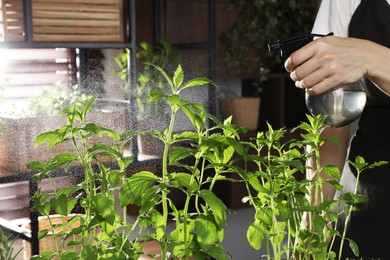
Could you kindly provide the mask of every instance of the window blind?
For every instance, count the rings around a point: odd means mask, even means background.
[[[53,90],[57,88],[56,83],[66,88],[71,86],[76,83],[76,53],[74,49],[59,48],[53,49],[11,49],[0,49],[0,84],[2,99],[5,104],[22,102],[35,95],[39,94],[44,90]],[[12,24],[15,31],[13,34],[23,35],[19,28],[23,29],[21,19],[18,15],[21,10],[21,0],[12,1],[6,0],[0,1],[0,41],[20,41],[24,38],[7,37],[4,28],[9,28]],[[3,5],[7,5],[7,17],[6,22],[3,18],[4,10]]]
[[[73,50],[69,49],[0,49],[1,56],[0,65],[1,84],[3,96],[5,102],[17,102],[38,94],[43,90],[55,89],[55,84],[58,83],[63,87],[70,87],[74,82],[76,69],[75,54]]]

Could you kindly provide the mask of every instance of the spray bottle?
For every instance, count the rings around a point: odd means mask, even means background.
[[[362,79],[354,83],[344,86],[337,86],[321,94],[315,95],[308,95],[306,90],[305,97],[306,105],[310,113],[314,116],[321,114],[326,116],[325,123],[333,127],[340,127],[349,124],[359,118],[364,108],[366,101],[366,94],[364,88],[364,81]],[[333,32],[327,35],[309,34],[294,37],[283,40],[280,40],[267,44],[270,51],[280,50],[280,54],[284,62],[294,51],[299,49],[315,39],[315,37],[321,37],[333,35]]]

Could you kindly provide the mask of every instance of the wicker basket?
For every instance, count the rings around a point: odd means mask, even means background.
[[[32,37],[34,42],[123,42],[124,36],[122,6],[122,0],[32,0],[32,21],[33,33]],[[5,41],[24,41],[23,15],[23,9],[22,0],[2,0],[3,8],[4,25]]]

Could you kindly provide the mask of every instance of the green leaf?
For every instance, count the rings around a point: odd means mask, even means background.
[[[359,252],[359,248],[357,244],[353,240],[349,239],[347,239],[349,243],[349,245],[352,251],[356,257],[358,257],[360,253]]]
[[[154,64],[147,62],[144,63],[153,67],[159,71],[165,78],[167,82],[170,86],[172,89],[174,85],[173,84],[171,79],[170,78],[162,68]]]
[[[36,209],[37,207],[38,212],[42,214],[43,215],[49,215],[50,213],[51,207],[50,203],[45,203],[41,205],[35,205]]]
[[[224,249],[218,246],[215,246],[208,250],[207,249],[207,254],[211,256],[214,259],[221,260],[225,260],[229,259],[227,255],[227,254]]]
[[[140,205],[141,203],[140,211],[139,209],[140,214],[144,214],[155,206],[161,198],[161,195],[157,192],[159,192],[159,187],[152,187],[146,191],[142,197],[141,201]]]
[[[120,189],[119,194],[119,200],[121,207],[131,204],[140,204],[143,194],[149,189],[152,184],[156,182],[159,178],[151,172],[146,171],[142,171],[133,175],[125,181]]]
[[[114,130],[103,127],[100,126],[101,130],[108,136],[117,141],[119,141],[121,137],[119,133]]]
[[[165,236],[166,226],[166,221],[165,221],[163,216],[157,211],[153,211],[151,214],[151,218],[150,218],[156,233],[156,237],[159,241],[160,240]]]
[[[327,220],[323,217],[318,215],[315,215],[313,223],[314,223],[314,226],[316,230],[323,230],[324,228],[327,224]]]
[[[81,189],[80,187],[75,185],[70,185],[72,186],[62,187],[60,190],[59,189],[57,194],[60,195],[64,194],[64,195],[68,196],[73,193]]]
[[[173,173],[172,175],[173,179],[177,181],[179,188],[185,187],[191,191],[195,191],[196,190],[198,186],[198,182],[194,179],[193,180],[191,174],[185,173]],[[191,184],[191,180],[192,178],[192,182]]]
[[[242,178],[250,184],[252,188],[261,193],[268,194],[270,193],[270,189],[261,184],[259,180],[256,175],[248,172],[242,171],[239,172],[239,173]]]
[[[168,96],[154,89],[151,89],[149,92],[150,97],[149,101],[152,102],[154,102],[164,98],[167,98]]]
[[[168,241],[167,246],[169,251],[177,257],[179,257],[184,253],[185,249],[184,240],[184,236],[180,229],[176,229],[171,232],[168,237]]]
[[[52,199],[51,201],[51,205],[54,211],[59,214],[63,216],[67,216],[69,213],[68,206],[70,207],[72,205],[68,205],[68,200],[67,196],[65,196],[64,194]]]
[[[254,249],[259,250],[260,250],[262,243],[263,240],[265,236],[265,230],[262,224],[259,220],[255,220],[249,227],[247,231],[247,239],[250,244]]]
[[[196,86],[199,86],[207,84],[214,84],[211,80],[205,77],[200,77],[190,80],[183,85],[181,89],[184,90],[184,89]]]
[[[343,187],[340,183],[339,181],[335,180],[327,180],[325,181],[331,185],[331,186],[337,190],[341,191],[343,188]]]
[[[107,179],[111,185],[115,186],[119,186],[118,185],[124,175],[124,172],[120,171],[111,171],[107,173]]]
[[[92,202],[95,209],[97,213],[105,219],[108,223],[112,225],[113,224],[115,220],[115,216],[116,212],[114,200],[111,198],[102,194],[96,194],[98,195],[92,196]]]
[[[195,220],[195,226],[197,238],[198,241],[203,250],[207,251],[211,248],[215,246],[215,244],[218,240],[218,233],[217,226],[212,217],[203,215],[199,215]]]
[[[168,104],[172,105],[171,106],[180,104],[182,101],[181,99],[180,101],[180,96],[178,95],[174,94],[169,96],[167,95],[163,98],[170,103]]]
[[[86,117],[90,110],[90,109],[96,98],[97,97],[93,96],[86,102],[84,102],[82,107],[80,111],[81,112],[80,114],[81,118],[81,122],[84,122]],[[76,108],[78,106],[77,101],[74,106]]]
[[[67,250],[60,252],[59,257],[61,259],[74,260],[78,260],[79,258],[79,254],[77,253],[73,250]]]
[[[244,156],[247,154],[247,150],[246,149],[242,143],[242,142],[233,138],[227,138],[227,140],[232,147],[233,147],[234,151],[238,153],[239,155]]]
[[[258,208],[256,214],[256,219],[257,219],[266,225],[272,225],[272,209],[263,207],[265,208]]]
[[[179,106],[187,116],[197,131],[200,132],[203,128],[205,124],[206,118],[207,113],[201,105],[197,103],[190,103],[182,101],[179,105]]]
[[[182,69],[181,65],[178,65],[178,66],[175,72],[174,73],[173,82],[174,80],[174,87],[177,91],[178,90],[183,82],[184,74],[183,70]]]
[[[30,260],[50,260],[54,258],[57,254],[56,252],[49,250],[42,252],[40,256],[36,255],[31,257]]]
[[[83,246],[81,253],[81,259],[97,259],[97,249],[96,247],[92,245],[87,245],[87,244]]]
[[[194,140],[198,140],[199,138],[199,134],[194,132],[186,131],[184,132],[183,132],[176,134],[173,135],[173,140],[176,141]]]
[[[191,156],[193,156],[193,152],[194,152],[192,148],[177,146],[178,147],[173,147],[169,154],[169,160],[170,164],[176,164],[181,160]]]
[[[68,165],[73,162],[78,160],[78,157],[71,153],[62,153],[56,155],[51,159],[49,161],[46,166],[45,171],[49,172],[50,171],[54,171],[60,168],[61,166]]]
[[[38,239],[41,239],[45,237],[49,232],[49,230],[47,229],[45,229],[38,232]]]
[[[94,123],[87,123],[83,128],[83,129],[96,135],[100,137],[102,137],[102,133],[100,128],[101,127]]]
[[[43,171],[45,169],[46,165],[45,163],[37,161],[30,161],[32,162],[28,162],[26,165],[27,168],[33,171]]]
[[[122,253],[124,252],[108,252],[104,254],[99,257],[99,259],[105,260],[103,259],[112,260],[121,260],[126,259],[126,256]]]
[[[208,205],[211,209],[212,211],[218,227],[218,231],[224,228],[226,221],[226,210],[227,210],[226,206],[221,199],[216,196],[215,194],[208,190],[202,189],[204,190],[200,190],[199,194],[201,198],[203,198]]]
[[[58,131],[48,131],[50,132],[45,132],[37,136],[34,145],[35,149],[36,148],[45,142],[47,142],[47,145],[49,148],[52,147],[58,143],[60,143],[62,140],[63,142],[62,135],[59,134]]]
[[[338,168],[339,167],[337,167],[333,165],[327,165],[323,167],[323,171],[330,177],[337,179],[335,180],[340,180],[341,177],[340,172]]]

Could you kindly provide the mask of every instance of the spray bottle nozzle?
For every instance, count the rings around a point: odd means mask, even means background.
[[[319,37],[330,36],[334,33],[330,33],[326,35],[318,34],[307,34],[293,37],[283,40],[278,40],[274,42],[268,44],[268,48],[270,52],[280,50],[280,54],[283,59],[284,60],[285,60],[295,51],[306,45],[307,43],[311,42],[314,38],[315,37]]]

